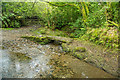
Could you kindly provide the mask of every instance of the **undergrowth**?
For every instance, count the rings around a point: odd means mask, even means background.
[[[110,27],[106,27],[102,28],[89,28],[85,34],[81,37],[78,37],[83,40],[88,40],[95,43],[95,44],[102,45],[108,48],[118,48],[118,30],[116,28]]]

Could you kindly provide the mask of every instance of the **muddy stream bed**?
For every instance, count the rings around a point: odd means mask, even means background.
[[[25,31],[24,30],[19,30],[7,31],[3,31],[2,42],[0,48],[0,69],[2,69],[0,73],[0,76],[1,74],[3,78],[113,78],[115,77],[111,75],[102,70],[91,65],[74,57],[67,54],[63,51],[61,46],[59,45],[54,44],[50,43],[45,45],[42,45],[26,39],[22,38],[20,38],[22,34],[28,34],[29,32],[28,27]]]
[[[3,42],[3,49],[1,50],[0,51],[2,58],[0,58],[0,64],[2,64],[2,72],[1,71],[3,79],[4,78],[112,78],[114,77],[107,73],[102,70],[88,64],[72,56],[65,54],[66,53],[62,51],[62,47],[60,45],[56,45],[52,44],[43,45],[36,43],[33,42],[25,39],[18,39],[20,40],[4,41]]]

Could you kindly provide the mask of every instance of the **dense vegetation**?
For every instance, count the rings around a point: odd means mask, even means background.
[[[3,3],[2,4],[2,16],[0,17],[2,21],[2,27],[7,28],[15,28],[25,26],[27,22],[25,21],[28,19],[36,19],[43,22],[40,24],[43,24],[49,28],[53,30],[59,29],[60,30],[64,31],[69,34],[67,35],[73,38],[79,38],[85,40],[89,40],[97,44],[100,44],[105,46],[109,48],[118,48],[118,33],[119,25],[118,25],[120,20],[119,19],[119,15],[118,17],[120,5],[119,2],[32,2],[14,2],[10,3],[6,2]]]

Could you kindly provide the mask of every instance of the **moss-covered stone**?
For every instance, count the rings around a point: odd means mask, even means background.
[[[5,47],[4,46],[0,46],[0,49],[5,49]]]
[[[73,50],[76,52],[77,51],[81,52],[85,52],[87,50],[83,47],[77,47]]]
[[[80,59],[81,60],[85,59],[87,57],[87,53],[83,52],[84,53],[76,52],[75,51],[74,56]]]
[[[81,59],[82,60],[86,58],[87,58],[88,54],[86,51],[86,48],[82,47],[76,47],[75,45],[71,45],[66,43],[62,43],[62,45],[61,45],[63,49],[64,50],[62,51],[69,52],[69,54],[76,57],[77,58]]]
[[[62,45],[61,45],[63,49],[63,51],[68,52],[70,52],[70,48],[68,47],[66,43],[62,43]]]
[[[37,43],[44,45],[49,43],[53,40],[49,37],[41,37],[29,36],[22,36],[22,38],[25,38],[31,40],[35,42],[39,42]]]
[[[33,59],[25,54],[17,52],[12,52],[10,53],[15,55],[15,57],[17,57],[19,61],[31,61],[29,60]]]
[[[22,38],[25,38],[35,42],[37,42],[43,45],[47,44],[52,42],[53,43],[60,45],[63,43],[68,43],[70,42],[66,41],[63,39],[58,38],[54,37],[50,36],[52,37],[46,37],[48,36],[43,37],[29,36],[22,36]]]
[[[62,43],[62,45],[61,45],[64,51],[69,52],[74,52],[72,53],[77,52],[85,52],[87,50],[83,47],[77,47],[70,45],[66,43]]]

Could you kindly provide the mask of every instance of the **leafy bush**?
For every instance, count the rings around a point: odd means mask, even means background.
[[[86,25],[89,27],[94,27],[94,28],[98,27],[105,26],[105,22],[106,22],[104,11],[105,13],[105,9],[102,9],[98,11],[90,14],[89,15],[88,19],[87,17]]]
[[[38,15],[38,10],[37,12],[38,7],[35,6],[37,8],[34,8],[34,4],[35,3],[30,3],[26,2],[22,3],[24,2],[3,2],[2,5],[2,16],[0,16],[0,20],[1,18],[3,25],[2,23],[2,27],[16,27],[14,28],[20,27],[26,24],[25,19],[29,17],[31,17],[38,16],[39,18],[42,17]]]

